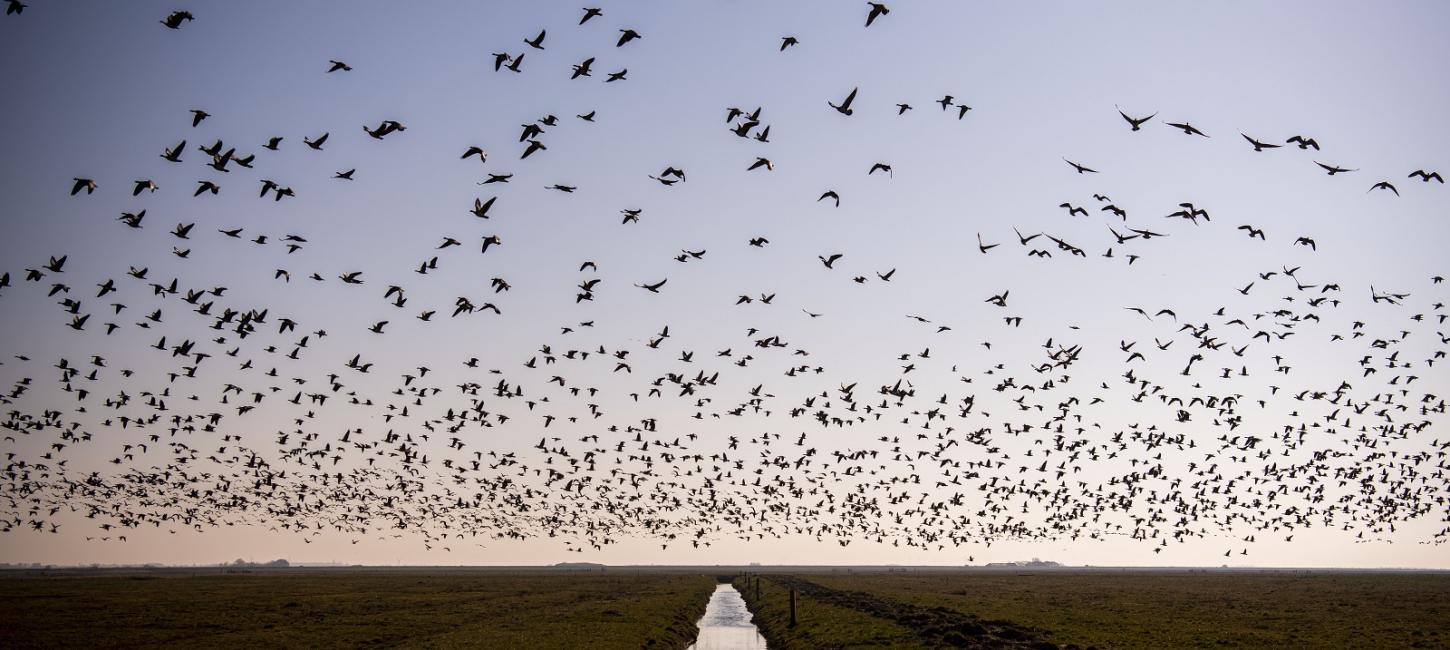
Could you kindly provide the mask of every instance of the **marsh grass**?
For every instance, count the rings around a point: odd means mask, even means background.
[[[835,589],[866,592],[876,596],[931,607],[940,607],[1047,630],[1052,641],[1121,649],[1212,648],[1450,648],[1450,575],[1417,573],[1278,572],[1113,572],[1056,570],[1032,572],[900,573],[801,575],[818,584]]]
[[[697,621],[714,589],[715,579],[697,574],[645,573],[634,575],[579,573],[510,573],[455,571],[300,570],[239,573],[166,571],[124,574],[73,573],[56,576],[21,575],[0,577],[0,648],[190,647],[223,648],[339,647],[618,648],[683,648],[694,640]]]

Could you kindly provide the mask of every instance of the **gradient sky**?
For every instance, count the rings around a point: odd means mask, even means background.
[[[1411,397],[1450,392],[1445,365],[1418,365],[1442,345],[1431,307],[1450,292],[1429,277],[1445,274],[1447,188],[1406,178],[1414,168],[1450,172],[1450,89],[1432,80],[1450,52],[1444,3],[1287,2],[1267,4],[903,3],[865,30],[866,3],[603,3],[604,16],[578,27],[579,6],[556,3],[204,3],[179,31],[157,23],[176,6],[154,3],[35,3],[21,15],[0,18],[7,125],[0,133],[4,222],[0,261],[13,286],[0,290],[0,387],[32,382],[3,412],[64,411],[97,439],[65,451],[71,476],[119,471],[107,461],[144,434],[104,426],[103,396],[163,389],[176,362],[148,347],[161,336],[206,340],[215,335],[175,297],[158,303],[127,268],[148,266],[152,282],[181,277],[183,287],[226,286],[229,305],[262,308],[328,333],[297,363],[255,349],[295,341],[268,324],[249,346],[258,364],[324,386],[329,372],[383,406],[401,374],[428,365],[430,386],[499,379],[461,365],[468,357],[560,402],[541,411],[580,415],[582,404],[546,387],[554,371],[521,368],[541,347],[634,349],[629,377],[600,364],[568,369],[569,384],[599,387],[604,420],[543,428],[538,415],[511,405],[509,425],[470,433],[469,446],[543,460],[531,448],[543,434],[569,440],[658,416],[663,439],[698,433],[700,453],[724,450],[726,436],[808,433],[820,451],[870,448],[879,436],[914,437],[921,423],[823,430],[783,412],[809,396],[857,381],[866,397],[901,375],[900,353],[933,352],[910,379],[925,402],[971,390],[998,422],[1022,423],[979,373],[996,365],[1030,382],[1047,340],[1084,346],[1068,395],[1105,397],[1093,414],[1105,433],[1134,423],[1183,433],[1207,446],[1227,430],[1200,419],[1177,426],[1172,407],[1128,400],[1120,341],[1182,340],[1137,368],[1172,389],[1268,400],[1240,433],[1268,434],[1327,414],[1287,395],[1358,381],[1363,345],[1327,341],[1362,320],[1375,332],[1415,331],[1398,349],[1417,363]],[[1120,538],[986,543],[934,551],[799,536],[745,543],[723,531],[708,550],[633,535],[600,552],[570,553],[560,538],[427,550],[418,539],[272,533],[265,515],[204,531],[135,530],[127,543],[101,542],[93,521],[62,514],[59,534],[15,530],[0,536],[0,562],[205,563],[242,558],[413,564],[658,563],[954,564],[1036,557],[1096,565],[1450,566],[1450,553],[1434,537],[1450,514],[1442,470],[1437,512],[1376,536],[1322,527],[1281,535],[1226,529],[1162,549]],[[1293,282],[1256,274],[1298,265],[1300,282],[1341,284],[1340,303],[1307,335],[1251,348],[1253,376],[1215,385],[1217,359],[1190,378],[1177,375],[1195,342],[1165,317],[1149,321],[1123,307],[1173,308],[1180,322],[1206,323],[1220,306],[1244,318],[1290,305]],[[632,401],[655,376],[724,367],[712,410],[729,409],[758,384],[779,397],[771,417],[695,421],[692,400]],[[261,454],[300,415],[287,385],[256,410],[221,426]],[[742,370],[713,359],[716,350],[749,351],[746,327],[781,335],[825,373],[801,379],[780,376],[795,361],[778,354]],[[262,391],[267,380],[216,357],[174,391],[200,396],[194,412],[209,413],[227,382]],[[418,419],[384,422],[381,409],[348,408],[335,398],[305,426],[331,439],[348,429],[417,431]],[[94,354],[108,361],[83,414],[57,380],[58,359],[84,366]],[[1088,257],[1028,258],[1012,231],[1049,233],[1083,247]],[[1094,192],[1129,210],[1127,224],[1169,236],[1115,245]],[[254,169],[209,170],[196,147],[219,139],[256,158]],[[761,108],[771,143],[735,138],[724,117],[731,107]],[[519,127],[551,113],[560,120],[542,136],[549,149],[520,161]],[[96,314],[78,333],[47,289],[58,280]],[[1317,138],[1324,150],[1253,152],[1238,132],[1279,143],[1295,133]],[[1425,415],[1431,426],[1394,446],[1397,453],[1428,452],[1444,436],[1444,414]],[[14,460],[41,461],[55,432],[0,443]],[[455,296],[495,302],[503,313],[446,318]],[[1162,219],[1184,200],[1211,211],[1210,224]],[[68,254],[65,272],[27,284],[24,270]],[[493,71],[491,52],[527,53],[520,74]],[[296,199],[258,200],[260,178],[296,188]],[[376,142],[358,128],[391,118],[408,129]],[[1120,461],[1090,465],[1079,480],[1100,481],[1129,468]],[[689,181],[667,188],[647,178],[669,166],[685,168]],[[575,283],[600,276],[595,302],[575,305]],[[947,93],[974,108],[963,120],[932,103]],[[1399,308],[1371,301],[1370,288],[1412,294]],[[407,288],[408,308],[396,309],[381,297],[389,283]],[[270,237],[265,246],[215,233],[233,226]],[[486,222],[468,214],[474,198],[499,197]],[[733,305],[738,294],[777,293],[773,305]],[[570,65],[594,56],[594,78],[569,80]],[[67,195],[74,176],[97,180],[95,195]],[[115,217],[146,208],[145,228],[128,230]],[[1132,133],[1116,111],[1159,117]],[[673,337],[656,356],[643,345],[667,325]],[[827,108],[860,87],[851,118]],[[1162,121],[1189,121],[1212,137],[1187,137]],[[377,366],[366,376],[342,367],[356,353]],[[219,196],[190,196],[202,178],[221,184]],[[471,144],[489,151],[487,164],[457,158]],[[291,233],[309,242],[289,256],[277,241]],[[486,172],[515,174],[511,183],[478,187]],[[160,191],[131,197],[134,180],[155,179]],[[123,290],[96,300],[94,286],[109,277]],[[505,243],[480,257],[478,238],[492,233]],[[162,308],[164,325],[133,327],[153,308]],[[158,155],[185,138],[182,165]],[[621,28],[635,28],[644,38],[616,49]],[[195,222],[189,242],[169,235],[172,225]],[[643,209],[640,224],[620,225],[621,209]],[[363,270],[364,286],[342,285],[338,274]],[[709,251],[701,261],[674,262],[681,249]],[[411,272],[432,255],[442,256],[437,273]],[[815,200],[827,188],[841,193],[840,209]],[[1314,160],[1358,170],[1330,178]],[[1268,241],[1249,240],[1237,225],[1263,227]],[[1062,201],[1092,209],[1088,219],[1066,215]],[[1032,440],[1002,438],[1003,448],[1025,453]],[[775,170],[745,171],[757,155],[770,158]],[[1291,375],[1275,375],[1274,353],[1291,360]],[[670,279],[659,296],[630,286]],[[543,52],[521,43],[548,28]],[[220,433],[188,440],[209,453]],[[907,313],[953,327],[940,335]],[[514,287],[495,296],[487,283],[496,276]],[[683,349],[696,351],[695,365],[671,363]],[[446,435],[423,446],[446,458]],[[280,152],[261,149],[269,136],[285,136]],[[892,165],[892,176],[865,173],[877,161]],[[627,81],[603,84],[604,74],[625,68]],[[424,308],[441,311],[430,324],[411,318]],[[1008,309],[983,302],[1010,289]],[[329,131],[322,152],[301,142]],[[1165,461],[1185,477],[1188,454]],[[325,75],[330,58],[355,70]],[[213,114],[192,129],[190,108]],[[579,187],[572,195],[544,190],[555,183]],[[1063,157],[1100,171],[1077,175]],[[1400,195],[1367,189],[1389,179]],[[832,271],[816,257],[843,253]],[[464,245],[433,251],[446,235]],[[110,300],[134,305],[113,318]],[[979,254],[976,237],[1001,247]],[[331,176],[355,167],[353,183]],[[389,319],[382,336],[365,327]],[[778,52],[786,34],[801,44]]]

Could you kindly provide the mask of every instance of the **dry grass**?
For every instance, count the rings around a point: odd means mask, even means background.
[[[866,592],[876,596],[929,607],[941,607],[1046,630],[1054,642],[1128,649],[1194,648],[1450,648],[1450,575],[1405,573],[1252,572],[1238,573],[1190,572],[1097,572],[1067,571],[874,574],[803,576],[812,581],[834,589]]]
[[[223,648],[406,646],[410,647],[553,648],[682,648],[695,638],[695,624],[715,586],[713,577],[676,573],[648,573],[639,575],[538,573],[299,570],[226,574],[214,571],[193,575],[179,571],[99,575],[82,573],[57,576],[9,576],[0,578],[0,648],[192,647]]]

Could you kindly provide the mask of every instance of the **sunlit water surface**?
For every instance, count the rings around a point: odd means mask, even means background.
[[[697,624],[699,628],[698,639],[688,650],[763,650],[767,648],[766,642],[752,622],[752,616],[738,591],[731,584],[719,584],[707,605],[706,611]]]

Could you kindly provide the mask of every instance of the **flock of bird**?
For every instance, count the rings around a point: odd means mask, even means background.
[[[690,322],[629,324],[639,338],[602,340],[593,315],[613,279],[593,260],[579,264],[579,283],[558,296],[582,316],[536,332],[538,346],[389,367],[365,349],[337,349],[319,323],[327,310],[291,312],[182,275],[160,277],[134,247],[114,254],[112,273],[77,278],[65,250],[2,263],[0,310],[42,293],[54,308],[24,317],[46,319],[69,353],[38,359],[5,338],[0,531],[83,535],[97,544],[125,542],[135,529],[208,532],[247,524],[301,537],[416,538],[430,549],[549,537],[582,554],[632,537],[703,548],[721,540],[805,537],[843,546],[857,542],[942,550],[1005,540],[1130,538],[1155,552],[1193,539],[1224,538],[1225,555],[1246,554],[1258,537],[1291,540],[1301,529],[1331,529],[1362,540],[1385,539],[1408,521],[1438,520],[1431,544],[1450,535],[1449,440],[1435,435],[1445,416],[1446,313],[1435,274],[1389,290],[1300,265],[1258,269],[1246,284],[1226,274],[1224,306],[1201,314],[1166,306],[1121,305],[1143,328],[1114,334],[1117,345],[1093,347],[1074,325],[1019,355],[998,354],[1024,323],[1013,304],[1023,292],[1004,285],[973,298],[997,313],[990,325],[947,324],[923,313],[903,315],[918,334],[889,344],[897,371],[886,376],[843,377],[802,338],[770,319],[725,341],[692,339]],[[399,316],[356,324],[382,346],[400,345],[394,330],[468,318],[526,318],[504,300],[513,284],[487,262],[493,250],[513,244],[482,195],[458,212],[478,232],[468,237],[442,233],[407,278],[336,252],[354,267],[333,276],[316,260],[330,233],[262,234],[255,225],[156,225],[142,206],[113,218],[116,240],[161,228],[173,256],[189,264],[193,250],[243,242],[285,248],[293,268],[234,267],[237,274],[264,273],[281,293],[305,283],[335,283],[334,291],[369,292]],[[1214,227],[1243,232],[1239,244],[1318,253],[1315,233],[1277,232],[1185,201],[1163,214],[1098,195],[1057,205],[1069,220],[1103,221],[1093,242],[1010,223],[980,231],[968,255],[1029,257],[1043,264],[1135,264],[1160,240]],[[258,210],[310,191],[268,177],[268,154],[292,145],[321,150],[341,138],[408,138],[408,125],[394,119],[254,143],[193,136],[217,125],[210,112],[193,108],[176,135],[144,154],[209,175],[191,187],[162,187],[152,180],[77,171],[54,188],[83,212],[93,197],[185,192],[198,199],[259,189]],[[591,39],[604,48],[646,48],[651,39],[599,8],[586,8],[563,25],[522,34],[480,65],[488,74],[552,74],[627,83],[628,68],[605,72],[595,56],[553,71],[525,59],[561,38]],[[524,125],[517,142],[437,151],[438,165],[483,165],[485,186],[511,182],[496,161],[547,156],[558,118],[550,115]],[[1282,146],[1321,152],[1316,138],[1206,132],[1188,122],[1103,110],[1125,139],[1164,126],[1200,142],[1230,140],[1267,156]],[[819,313],[782,288],[722,296],[721,308],[786,308],[790,319],[841,327],[849,316]],[[410,291],[448,265],[485,265],[488,288],[458,287],[456,301],[420,305]],[[1443,191],[1437,170],[1407,169],[1357,185],[1371,192]],[[818,251],[819,270],[856,284],[902,283],[896,268],[843,272],[852,251]],[[722,107],[727,132],[771,144],[761,109]],[[851,120],[868,94],[845,87],[836,97],[803,99],[832,119]],[[653,301],[693,289],[662,275],[624,280]],[[702,181],[669,164],[639,175],[675,192]],[[829,210],[842,204],[844,186],[804,191],[800,207]],[[980,353],[954,360],[940,351],[943,337],[971,337]],[[1301,370],[1324,359],[1350,360],[1356,374],[1340,377]],[[973,120],[972,107],[948,94],[935,101],[950,120]],[[149,364],[138,371],[112,362],[120,345],[144,350]],[[885,4],[867,2],[861,19],[867,29],[895,18]],[[319,61],[318,75],[366,75],[365,66]],[[684,247],[673,264],[711,264],[708,247]],[[184,29],[205,17],[178,10],[160,19],[166,29]],[[1072,178],[1108,175],[1087,163],[1063,157]],[[1078,376],[1088,356],[1116,368],[1110,376]],[[642,228],[645,208],[628,207],[617,228]],[[740,163],[754,175],[776,170],[767,154]],[[807,38],[780,37],[779,57],[810,46]],[[891,164],[865,160],[866,177],[895,176]],[[712,246],[772,247],[768,234]],[[354,168],[328,171],[330,182],[364,182]],[[1314,158],[1330,177],[1367,173]],[[9,0],[6,14],[23,20],[26,4]],[[1338,311],[1349,305],[1374,317],[1346,319]],[[1303,340],[1316,360],[1290,357]],[[577,187],[551,183],[543,189],[571,194]],[[225,249],[244,260],[251,249]]]

